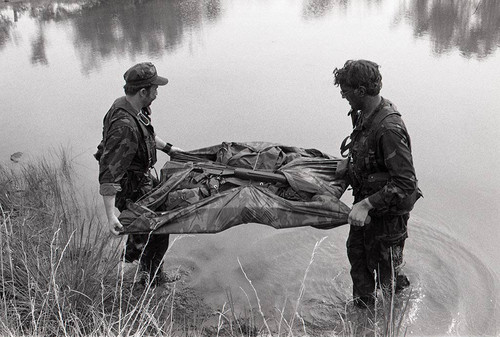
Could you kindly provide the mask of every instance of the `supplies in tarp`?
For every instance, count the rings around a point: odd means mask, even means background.
[[[171,160],[162,167],[160,183],[155,189],[135,203],[129,203],[119,218],[124,227],[124,233],[216,233],[240,224],[251,223],[265,224],[277,228],[286,228],[304,226],[312,226],[318,228],[333,228],[347,223],[349,207],[339,200],[345,188],[344,181],[336,179],[335,172],[340,159],[331,156],[314,149],[306,149],[263,142],[251,142],[245,143],[225,142],[218,145],[187,152],[172,154]]]

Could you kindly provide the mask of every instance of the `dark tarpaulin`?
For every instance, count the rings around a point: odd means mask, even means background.
[[[238,143],[234,142],[225,142],[219,145],[173,155],[161,170],[161,182],[155,189],[135,203],[129,203],[127,210],[123,211],[119,218],[125,229],[123,233],[148,233],[152,231],[157,234],[176,233],[216,233],[240,224],[251,223],[265,224],[277,228],[287,228],[303,226],[312,226],[318,228],[333,228],[347,223],[349,207],[339,200],[345,188],[344,182],[335,178],[335,172],[340,159],[331,156],[314,149],[306,149],[263,142]]]

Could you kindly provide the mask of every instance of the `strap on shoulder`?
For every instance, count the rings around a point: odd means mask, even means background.
[[[350,138],[350,136],[347,136],[342,142],[340,147],[340,151],[341,155],[343,158],[347,158],[349,153],[351,143]]]

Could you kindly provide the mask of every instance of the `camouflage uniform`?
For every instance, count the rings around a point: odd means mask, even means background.
[[[348,180],[353,189],[354,204],[367,198],[374,207],[369,213],[371,222],[363,227],[351,226],[347,242],[347,252],[351,267],[351,275],[353,282],[353,296],[370,300],[375,289],[375,283],[390,291],[392,266],[394,266],[396,278],[403,263],[403,253],[404,243],[407,236],[407,225],[409,213],[420,194],[418,187],[412,160],[410,138],[399,113],[391,102],[383,98],[375,111],[368,115],[357,114],[351,111],[354,128],[350,136],[349,153]],[[408,282],[405,277],[399,281]]]
[[[149,118],[150,110],[146,107],[138,114],[124,96],[116,100],[105,116],[103,122],[103,141],[99,145],[96,157],[99,161],[100,195],[116,195],[115,205],[121,213],[126,208],[127,201],[135,202],[153,188],[154,182],[149,170],[156,162],[155,134]],[[168,247],[169,235],[135,235],[128,235],[125,258],[128,263],[137,260],[144,249],[141,259],[141,266],[143,270],[153,273],[160,266],[162,258]]]

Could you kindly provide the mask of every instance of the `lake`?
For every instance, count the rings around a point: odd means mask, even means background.
[[[500,102],[500,0],[457,1],[421,0],[122,0],[79,2],[1,3],[0,8],[0,101],[3,105],[0,150],[0,162],[10,166],[10,154],[23,151],[22,161],[56,152],[61,148],[69,149],[85,194],[98,198],[97,165],[92,156],[101,137],[102,118],[115,98],[123,95],[123,72],[136,62],[153,61],[161,75],[169,78],[169,85],[159,88],[159,94],[152,106],[155,131],[164,139],[187,151],[227,141],[267,141],[320,150],[338,157],[340,143],[351,129],[347,103],[333,84],[332,70],[350,59],[370,59],[380,64],[383,81],[382,95],[397,104],[411,136],[417,177],[424,195],[411,214],[405,271],[411,280],[414,293],[405,324],[412,335],[499,335],[500,215]],[[328,328],[337,307],[350,296],[351,284],[345,246],[348,226],[325,231],[309,228],[278,230],[249,223],[218,234],[178,237],[167,256],[167,267],[190,266],[189,286],[203,294],[207,302],[222,308],[228,288],[238,302],[255,301],[254,294],[240,268],[251,278],[267,314],[286,305],[293,307],[316,243],[321,241],[307,275],[300,311],[304,320]],[[169,158],[159,153],[159,168]],[[352,198],[346,194],[345,201],[350,205]]]

